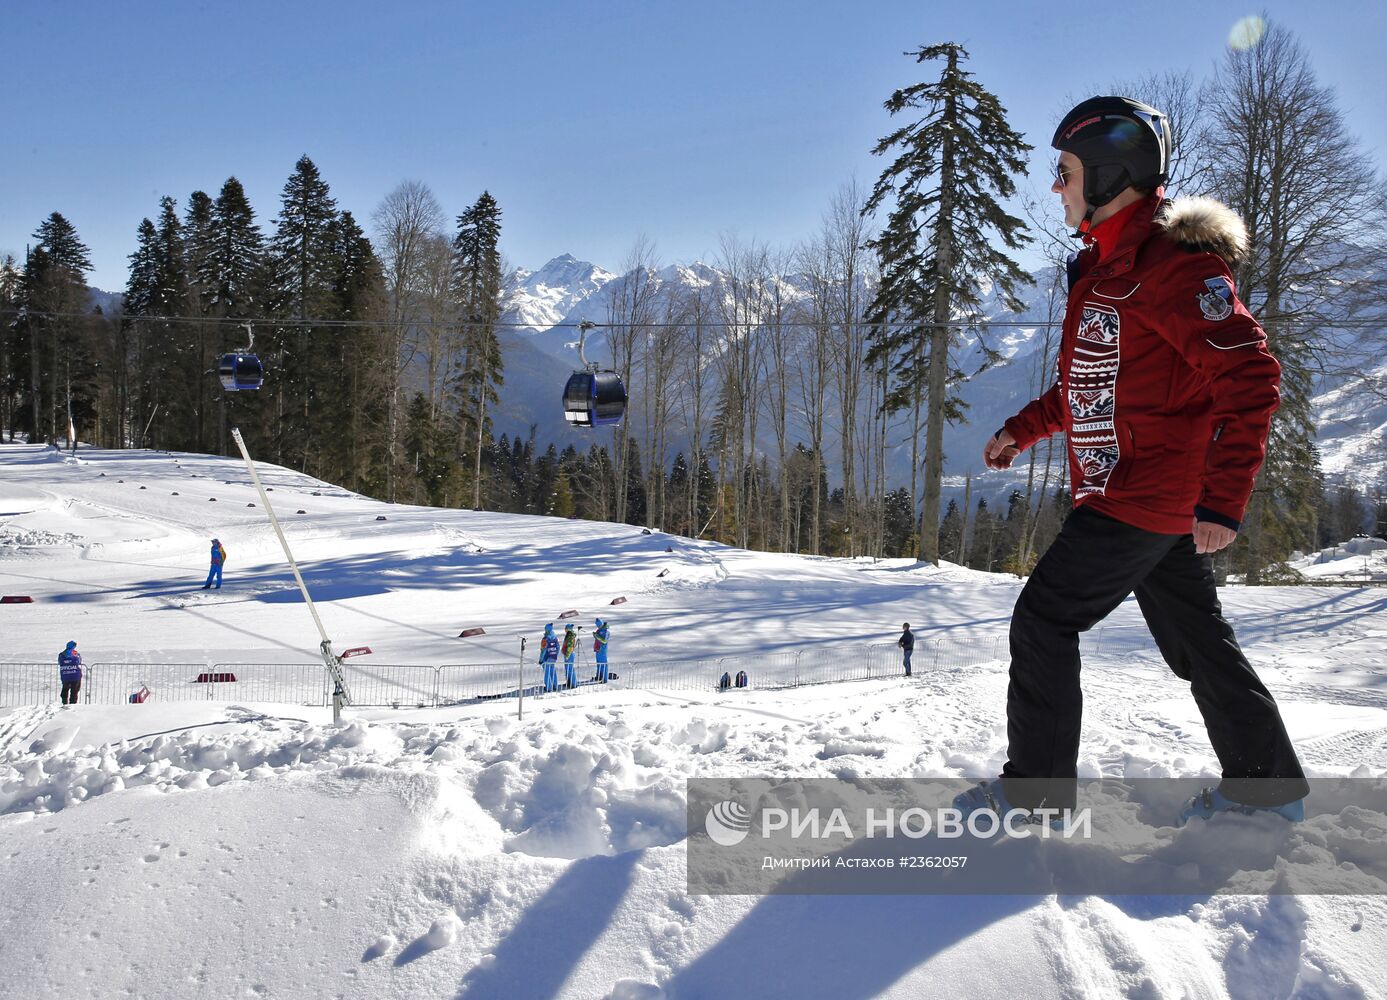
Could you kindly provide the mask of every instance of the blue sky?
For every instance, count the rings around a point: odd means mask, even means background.
[[[970,49],[970,68],[1006,105],[1012,124],[1037,146],[1029,186],[1044,191],[1049,136],[1068,99],[1104,89],[1109,82],[1174,69],[1208,75],[1238,18],[1263,11],[1295,32],[1379,163],[1387,163],[1387,116],[1382,109],[1381,39],[1387,35],[1387,6],[1378,0],[1260,8],[1216,2],[1105,5],[873,0],[704,2],[361,2],[350,0],[9,3],[0,35],[0,87],[5,95],[0,156],[0,250],[21,256],[32,231],[55,209],[70,218],[93,253],[93,285],[119,291],[141,217],[156,215],[159,196],[215,191],[233,173],[243,182],[265,231],[278,208],[280,189],[301,153],[313,157],[339,202],[365,225],[383,196],[404,178],[428,183],[451,218],[489,189],[503,208],[502,250],[511,263],[532,268],[565,251],[615,270],[638,235],[651,237],[662,262],[713,259],[724,233],[787,247],[813,232],[835,191],[853,177],[868,188],[884,164],[868,150],[893,126],[881,104],[893,91],[931,73],[901,52],[952,39]]]

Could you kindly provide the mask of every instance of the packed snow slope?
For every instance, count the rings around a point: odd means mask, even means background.
[[[0,707],[0,996],[29,998],[188,997],[612,998],[1223,997],[1377,997],[1387,983],[1387,905],[1382,897],[1167,897],[689,896],[685,890],[684,780],[693,776],[808,777],[992,776],[1003,761],[1005,663],[905,677],[733,693],[602,688],[527,700],[523,721],[510,700],[411,710],[348,708],[340,729],[321,706],[210,702]],[[613,660],[730,655],[763,658],[789,650],[892,641],[906,619],[924,636],[966,643],[1003,633],[1020,581],[949,567],[757,554],[616,525],[382,504],[271,465],[259,467],[336,646],[371,645],[374,659],[413,664],[514,662],[519,641],[568,608],[613,619]],[[1,660],[50,662],[74,638],[88,660],[314,662],[318,638],[242,464],[229,459],[168,453],[79,451],[76,458],[39,447],[0,445],[0,594],[32,596],[34,603],[0,605]],[[1224,606],[1273,692],[1312,776],[1387,772],[1386,590],[1328,587],[1226,589]],[[1191,697],[1145,642],[1130,603],[1086,643],[1083,775],[1188,777],[1195,789],[1217,770]],[[212,536],[230,553],[221,591],[201,591]],[[469,624],[488,629],[482,641],[455,638]]]

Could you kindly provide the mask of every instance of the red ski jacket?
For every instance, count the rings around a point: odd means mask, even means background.
[[[1271,418],[1279,402],[1279,365],[1267,349],[1265,332],[1236,296],[1230,269],[1246,250],[1246,228],[1234,212],[1210,198],[1163,201],[1158,192],[1137,206],[1120,226],[1111,248],[1088,247],[1070,262],[1070,288],[1054,386],[1004,424],[1022,450],[1058,431],[1067,435],[1074,506],[1086,505],[1135,527],[1163,534],[1190,534],[1195,518],[1238,529],[1261,461]]]

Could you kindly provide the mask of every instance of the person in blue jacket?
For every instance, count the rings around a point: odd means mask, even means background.
[[[543,691],[548,692],[557,690],[556,666],[559,654],[559,642],[554,631],[554,627],[552,623],[546,625],[542,640],[539,662],[543,667]]]
[[[595,621],[595,627],[593,647],[596,661],[596,672],[594,680],[600,683],[608,683],[608,655],[610,639],[610,623],[598,617]]]
[[[222,583],[222,572],[223,564],[226,558],[226,551],[219,541],[215,538],[211,541],[210,564],[209,573],[206,581],[201,589],[209,589],[212,585],[215,578],[215,589],[219,589]]]
[[[579,640],[576,626],[572,624],[567,624],[562,647],[565,662],[566,682],[566,687],[571,690],[578,686],[575,668],[575,659],[578,648]]]
[[[81,664],[81,657],[76,648],[76,641],[68,641],[64,651],[57,656],[61,685],[61,704],[66,705],[77,703],[83,674]]]

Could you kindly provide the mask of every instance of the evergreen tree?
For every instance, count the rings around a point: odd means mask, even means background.
[[[524,512],[548,515],[553,513],[554,491],[561,472],[559,454],[552,443],[534,464],[533,472],[530,477],[531,489],[526,492],[522,509]]]
[[[79,367],[95,363],[82,348],[83,322],[78,316],[89,311],[90,299],[84,276],[92,267],[88,248],[81,242],[73,225],[57,211],[42,223],[33,235],[35,244],[26,263],[23,287],[25,314],[20,330],[29,366],[28,421],[15,421],[26,424],[32,440],[57,440],[60,427],[67,428],[66,413],[75,362]]]
[[[484,191],[475,204],[457,218],[458,230],[453,243],[454,265],[454,299],[463,324],[463,355],[451,385],[457,400],[462,449],[473,453],[473,507],[482,506],[481,453],[489,431],[488,405],[498,402],[497,388],[503,383],[503,364],[496,328],[501,309],[502,273],[499,247],[501,210],[492,196]]]
[[[137,229],[137,249],[129,256],[130,268],[123,300],[123,312],[128,316],[142,316],[153,315],[157,281],[156,266],[156,253],[157,233],[151,220],[144,217]]]
[[[215,276],[212,267],[214,249],[213,200],[201,190],[192,192],[185,214],[183,226],[186,268],[193,314],[201,316],[209,314],[215,283]]]
[[[210,291],[209,315],[221,319],[235,319],[264,315],[269,268],[263,238],[241,183],[233,175],[224,183],[212,207],[211,242],[206,283]],[[227,430],[231,422],[259,429],[263,422],[258,415],[272,411],[274,403],[262,399],[262,393],[224,393],[214,386],[217,425],[216,436],[220,451],[225,454],[232,447]],[[221,322],[214,353],[220,355],[245,347],[248,340],[246,330]],[[269,327],[261,327],[262,342],[256,348],[261,351],[274,350]],[[278,376],[271,356],[271,375],[277,380]],[[263,443],[265,434],[251,434]]]
[[[198,426],[203,374],[201,352],[196,329],[178,320],[153,320],[148,333],[147,363],[140,371],[146,386],[145,400],[159,402],[160,409],[151,428],[150,444],[155,447],[180,450],[195,450],[199,445]],[[160,317],[185,316],[190,312],[191,289],[182,224],[173,198],[166,196],[160,199],[160,211],[153,250],[154,282],[150,304],[151,312]]]
[[[946,43],[911,52],[918,62],[945,60],[939,79],[896,91],[884,104],[892,115],[923,109],[924,115],[882,138],[872,152],[879,156],[899,147],[899,156],[879,177],[863,211],[868,214],[893,199],[884,230],[867,244],[877,252],[882,277],[871,310],[874,325],[868,363],[892,365],[892,387],[885,404],[888,409],[901,409],[922,391],[927,401],[926,451],[922,514],[922,558],[937,563],[944,425],[949,416],[950,346],[955,338],[947,324],[961,317],[979,324],[979,287],[988,283],[1013,309],[1020,309],[1017,291],[1030,277],[993,242],[1015,251],[1029,241],[1023,222],[1002,210],[1000,200],[1014,195],[1013,175],[1026,173],[1024,154],[1031,149],[1007,122],[1005,108],[959,65],[969,54],[958,44]]]
[[[393,345],[383,324],[386,301],[382,267],[370,242],[349,211],[344,211],[332,225],[332,299],[327,318],[366,322],[382,321],[381,326],[346,326],[315,330],[310,338],[314,376],[312,404],[307,423],[309,440],[318,443],[314,450],[325,477],[363,491],[383,476],[387,450],[388,398],[389,374],[394,370]]]
[[[626,486],[626,523],[638,525],[645,524],[647,516],[647,497],[644,477],[641,470],[641,457],[639,445],[633,436],[627,436],[626,441],[626,460],[625,464]]]
[[[302,319],[326,316],[331,310],[335,271],[337,209],[328,186],[309,157],[305,155],[298,160],[282,191],[281,204],[269,250],[270,261],[272,306],[280,316]]]
[[[436,425],[429,400],[423,393],[416,393],[408,407],[404,441],[407,461],[411,463],[414,477],[412,502],[436,506],[446,506],[449,500],[456,497],[457,471],[450,439]]]
[[[127,387],[122,414],[122,424],[128,427],[127,438],[143,448],[145,423],[138,415],[156,405],[158,401],[146,402],[146,387],[142,374],[145,370],[148,327],[142,317],[154,315],[157,290],[157,252],[158,234],[151,220],[145,217],[138,226],[136,251],[129,255],[130,268],[123,300],[123,324],[129,329],[128,340],[135,385]]]
[[[18,311],[23,299],[23,277],[13,256],[8,254],[0,262],[0,431],[8,427],[11,442],[14,441],[16,408],[19,396],[20,378],[16,362],[18,355],[16,337]]]
[[[575,510],[575,503],[573,493],[566,474],[560,469],[555,478],[549,504],[546,513],[551,516],[563,518],[573,517]]]
[[[979,498],[974,521],[972,543],[969,548],[968,566],[982,571],[991,572],[994,568],[997,533],[997,519],[990,511],[986,498]]]
[[[902,487],[885,494],[881,501],[884,507],[884,518],[883,556],[892,558],[915,553],[918,540],[914,538],[915,522],[913,506],[909,491]]]
[[[337,206],[313,162],[305,155],[299,159],[282,192],[280,209],[268,252],[270,308],[277,318],[298,321],[282,324],[274,332],[271,349],[276,377],[266,388],[274,402],[272,447],[277,462],[296,460],[299,468],[306,469],[312,459],[314,443],[310,416],[316,394],[320,391],[319,366],[313,351],[314,332],[308,320],[330,317],[334,310],[334,288],[337,276],[336,245]]]
[[[211,244],[207,264],[213,314],[220,317],[235,318],[252,315],[260,305],[262,281],[267,269],[262,236],[242,185],[234,176],[224,183],[213,206],[211,221]]]
[[[692,482],[688,465],[681,450],[676,455],[667,478],[665,490],[675,514],[670,530],[676,534],[690,535],[694,529],[689,528],[688,505],[688,492],[691,488]]]
[[[213,219],[215,207],[212,199],[201,190],[192,192],[184,215],[183,235],[187,280],[189,288],[189,314],[200,318],[193,330],[195,359],[192,366],[193,381],[190,390],[196,403],[195,450],[206,453],[215,449],[222,391],[216,379],[206,373],[216,368],[221,340],[215,327],[200,320],[212,314],[216,280],[213,267],[215,236]]]
[[[1005,571],[1020,576],[1026,576],[1034,564],[1028,564],[1023,551],[1028,523],[1028,503],[1025,493],[1018,489],[1013,489],[1008,499],[1008,509],[999,536],[997,547],[1000,556],[1001,568]]]
[[[155,276],[152,312],[162,316],[180,316],[185,314],[188,305],[189,283],[182,228],[175,200],[167,196],[160,199],[160,213],[154,246],[154,266]]]
[[[939,530],[939,537],[938,546],[942,556],[957,559],[961,550],[963,523],[963,517],[956,500],[951,498],[945,511]]]

